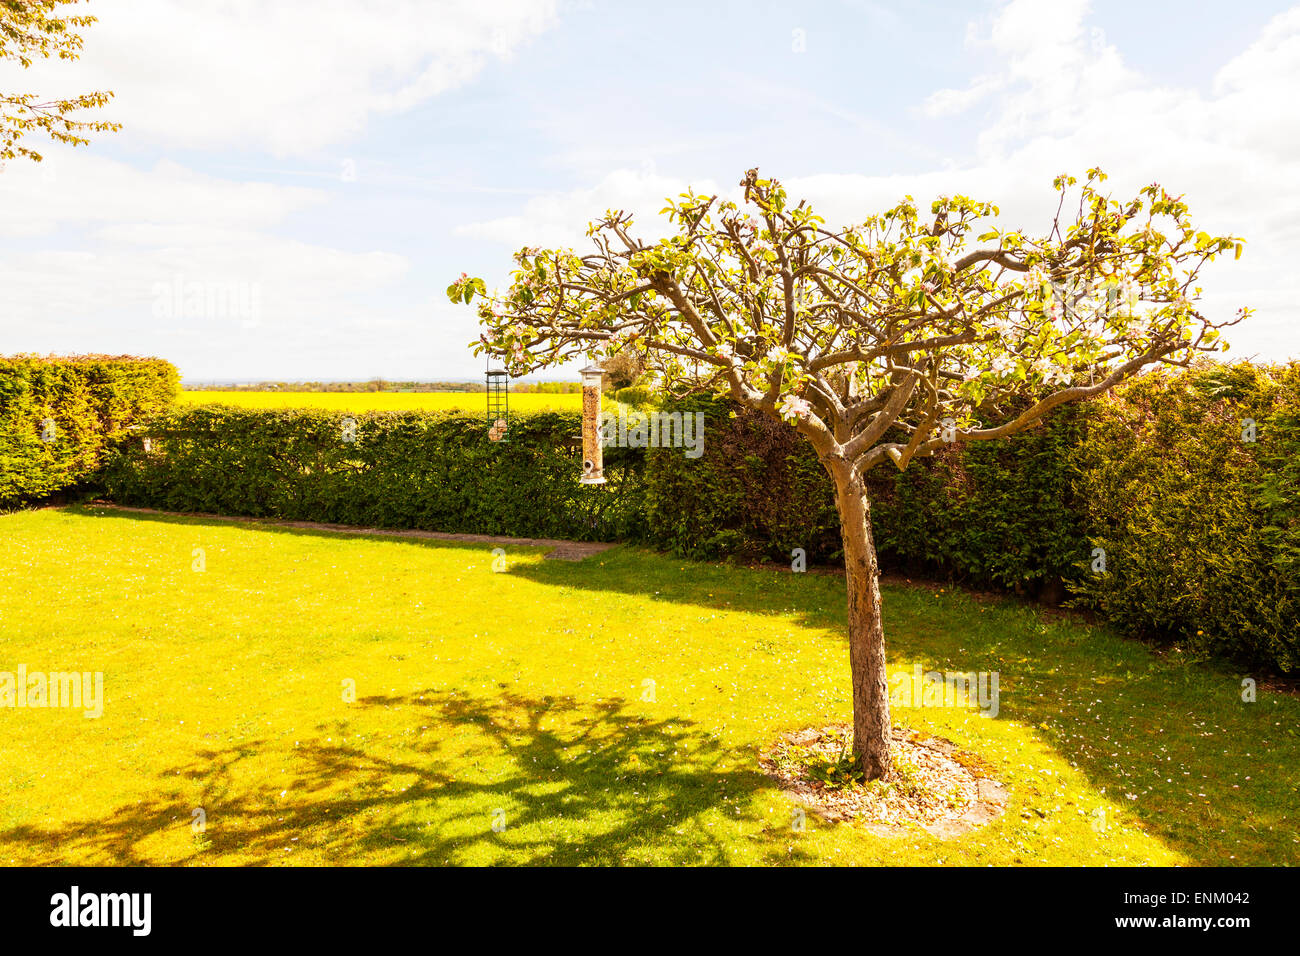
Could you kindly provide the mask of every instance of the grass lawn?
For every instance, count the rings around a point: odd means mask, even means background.
[[[486,406],[486,393],[425,393],[379,392],[371,393],[303,392],[193,391],[181,391],[178,401],[182,406],[218,403],[247,408],[318,408],[353,412],[407,410],[443,411],[457,409],[478,415],[484,414]],[[581,411],[581,393],[562,394],[512,393],[509,397],[510,409],[515,412],[554,411]]]
[[[791,831],[792,802],[757,771],[757,752],[784,731],[848,718],[850,704],[840,579],[685,562],[624,546],[579,563],[544,561],[537,550],[509,549],[507,571],[494,574],[489,548],[107,512],[86,507],[0,516],[0,670],[103,670],[105,706],[98,720],[69,709],[0,709],[0,863],[321,864],[657,863],[1008,864],[1290,864],[1300,859],[1300,700],[1262,691],[1253,705],[1240,701],[1241,674],[1185,662],[1076,622],[1052,623],[1033,608],[921,587],[886,586],[887,633],[893,667],[1000,672],[1001,707],[996,720],[942,707],[896,710],[895,720],[947,737],[980,757],[1011,790],[1006,814],[983,829],[943,842],[922,832],[890,839],[809,816],[805,833]],[[206,831],[192,832],[193,809],[206,813]],[[206,571],[193,571],[195,548],[205,551]],[[344,681],[355,681],[355,703],[344,700]],[[1109,827],[1094,828],[1096,808],[1104,808]]]

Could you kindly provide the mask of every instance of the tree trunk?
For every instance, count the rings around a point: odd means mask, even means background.
[[[891,729],[883,626],[877,557],[871,526],[870,505],[863,480],[849,468],[834,468],[831,473],[835,480],[846,571],[849,646],[853,694],[853,753],[867,780],[880,779],[888,775],[892,766],[890,749]]]

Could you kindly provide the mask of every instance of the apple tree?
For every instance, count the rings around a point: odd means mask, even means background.
[[[1105,174],[1093,168],[1083,180],[1058,176],[1056,213],[1041,234],[1004,228],[995,205],[960,195],[940,197],[924,213],[910,198],[856,225],[830,229],[806,202],[792,203],[779,183],[748,170],[734,198],[686,192],[665,207],[669,235],[651,242],[637,238],[630,214],[613,210],[588,226],[589,250],[521,248],[508,288],[490,293],[484,280],[462,274],[447,291],[453,302],[476,303],[484,330],[474,350],[498,356],[514,375],[575,359],[634,349],[662,385],[675,391],[711,390],[789,424],[808,440],[835,485],[846,569],[854,754],[868,780],[889,775],[891,729],[877,559],[864,474],[884,462],[903,469],[948,443],[1002,439],[1034,426],[1059,405],[1092,399],[1156,363],[1184,365],[1221,347],[1220,330],[1241,320],[1248,310],[1217,319],[1198,310],[1198,275],[1205,263],[1224,253],[1241,254],[1242,239],[1198,231],[1183,200],[1153,183],[1123,203],[1102,192]]]

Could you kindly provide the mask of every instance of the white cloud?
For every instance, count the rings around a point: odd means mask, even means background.
[[[553,24],[555,0],[378,0],[359,5],[353,0],[184,0],[104,0],[93,7],[99,21],[87,30],[81,59],[73,63],[39,61],[27,72],[12,64],[0,65],[0,86],[15,86],[53,96],[110,88],[116,97],[102,115],[126,124],[121,136],[169,146],[266,149],[278,156],[307,153],[356,135],[372,114],[399,112],[470,80],[492,60],[503,58]]]
[[[56,148],[44,164],[12,163],[0,178],[0,236],[15,240],[0,262],[0,332],[7,351],[48,351],[52,341],[72,342],[62,350],[156,353],[191,339],[190,355],[203,355],[205,343],[231,345],[231,337],[289,336],[270,351],[291,355],[293,342],[363,311],[356,304],[406,274],[409,264],[404,256],[382,251],[350,252],[278,236],[273,233],[296,213],[325,201],[324,191],[262,183],[233,182],[203,175],[166,160],[145,171],[80,150]],[[198,315],[178,307],[159,315],[159,304],[175,306],[177,288],[215,297]]]
[[[1300,153],[1300,125],[1295,121],[1296,97],[1300,92],[1300,7],[1273,18],[1257,42],[1218,71],[1214,79],[1216,121],[1222,123],[1238,137],[1236,144],[1267,152],[1279,158],[1294,161]]]
[[[324,191],[254,182],[234,182],[200,174],[165,159],[147,171],[85,151],[55,147],[40,165],[25,161],[11,162],[0,178],[0,236],[27,237],[47,234],[62,226],[120,222],[188,225],[193,228],[263,227],[278,223],[291,213],[322,202],[327,197]]]
[[[1000,77],[979,77],[966,89],[941,89],[930,95],[923,104],[922,108],[925,115],[935,118],[952,115],[965,111],[981,101],[985,100],[1004,85]]]
[[[1237,351],[1277,358],[1300,355],[1300,282],[1290,264],[1296,253],[1295,223],[1300,216],[1300,195],[1285,186],[1300,177],[1300,134],[1286,120],[1300,86],[1300,10],[1289,11],[1271,21],[1255,44],[1216,73],[1212,96],[1157,83],[1123,61],[1120,51],[1086,23],[1084,4],[1050,5],[1017,1],[1006,5],[988,35],[1006,62],[1000,80],[1008,85],[993,123],[981,133],[975,159],[963,177],[991,197],[1028,227],[1047,222],[1050,175],[1098,164],[1110,172],[1115,193],[1131,193],[1147,182],[1158,181],[1187,198],[1194,215],[1209,231],[1242,234],[1250,241],[1241,262],[1216,263],[1206,271],[1206,307],[1224,316],[1243,304],[1258,307],[1259,315],[1227,336]]]
[[[250,232],[203,235],[181,230],[168,234],[169,243],[137,248],[141,234],[129,235],[126,242],[85,251],[41,250],[7,257],[0,266],[0,286],[7,291],[0,305],[0,325],[9,341],[50,322],[81,322],[87,315],[108,316],[158,328],[177,317],[206,321],[214,331],[236,326],[319,327],[321,317],[348,313],[348,299],[401,277],[410,265],[403,257],[383,252],[351,253]],[[218,296],[218,308],[187,314],[173,288],[188,296],[197,285],[201,294]],[[256,314],[220,303],[222,294],[237,298],[250,293],[257,303]],[[133,226],[109,228],[115,240],[133,232]],[[146,230],[150,243],[163,238]]]

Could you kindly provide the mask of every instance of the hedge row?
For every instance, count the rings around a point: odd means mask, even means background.
[[[1287,672],[1300,667],[1300,364],[1269,370],[1244,364],[1181,375],[1152,375],[1135,382],[1114,399],[1099,402],[1090,418],[1086,438],[1071,451],[1078,509],[1092,546],[1105,558],[1105,573],[1094,573],[1095,556],[1077,570],[1071,582],[1079,601],[1126,631],[1176,637],[1195,654],[1223,653],[1272,664]]]
[[[834,560],[840,551],[838,518],[830,479],[803,438],[790,428],[729,401],[691,398],[670,409],[704,411],[706,422],[702,457],[689,459],[678,449],[651,449],[647,459],[645,487],[646,534],[653,544],[683,556],[710,559],[735,556],[789,561],[793,548],[803,548],[810,563]]]
[[[161,359],[103,356],[47,357],[22,355],[0,358],[0,511],[45,498],[93,478],[101,463],[105,449],[128,429],[168,408],[174,400],[180,383],[175,367]]]
[[[876,536],[884,567],[1061,598],[1091,608],[1125,631],[1179,641],[1195,652],[1217,652],[1290,671],[1300,666],[1300,365],[1270,369],[1243,365],[1146,376],[1097,403],[1063,409],[1042,426],[1004,441],[955,446],[900,473],[886,465],[870,475]],[[356,415],[355,441],[344,441],[347,413],[205,407],[170,413],[153,424],[149,452],[137,441],[124,443],[106,473],[110,494],[123,504],[388,527],[527,536],[637,540],[690,557],[765,557],[788,563],[797,547],[813,562],[838,559],[838,523],[830,481],[805,442],[789,428],[720,400],[692,399],[681,407],[706,413],[704,456],[690,459],[679,449],[606,449],[606,487],[579,485],[578,413],[515,416],[508,443],[487,442],[481,418],[417,412]]]
[[[488,442],[483,419],[438,412],[374,412],[362,414],[308,409],[260,410],[210,405],[178,410],[157,420],[150,429],[148,450],[142,440],[124,443],[106,468],[105,481],[109,496],[118,503],[167,509],[395,528],[585,540],[640,537],[641,519],[636,489],[640,471],[629,456],[614,450],[607,457],[606,486],[579,485],[580,455],[570,441],[581,432],[579,413],[545,413],[513,417],[506,442]]]
[[[1080,438],[1080,411],[1069,408],[1042,427],[1005,441],[956,446],[899,473],[890,465],[869,473],[874,533],[884,567],[1020,589],[1059,588],[1059,581],[1088,550],[1073,502],[1068,451]],[[648,534],[652,540],[688,557],[717,558],[731,555],[789,561],[794,548],[803,548],[810,561],[827,562],[839,559],[839,527],[832,483],[808,445],[788,427],[730,403],[704,402],[709,425],[704,455],[696,462],[669,452],[654,452],[649,461],[646,481]]]

